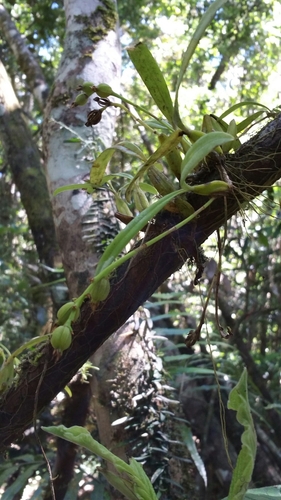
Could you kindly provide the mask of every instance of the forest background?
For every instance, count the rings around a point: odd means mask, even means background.
[[[130,319],[122,328],[122,314],[108,335],[119,329],[97,352],[86,341],[80,351],[71,345],[73,356],[90,357],[93,369],[88,365],[65,374],[60,388],[58,372],[46,383],[50,389],[42,404],[38,401],[31,371],[23,384],[24,404],[14,388],[14,397],[3,396],[1,442],[4,453],[0,470],[3,498],[51,498],[49,475],[34,426],[58,424],[84,425],[110,449],[123,458],[134,455],[140,459],[160,498],[220,499],[228,494],[232,473],[241,445],[241,428],[231,411],[225,410],[226,429],[221,409],[246,365],[249,376],[249,398],[258,440],[258,447],[252,486],[260,487],[280,484],[280,325],[280,191],[277,172],[261,196],[241,207],[219,234],[214,234],[204,243],[205,269],[200,283],[195,286],[196,266],[192,258],[178,270],[164,272],[154,296],[135,313],[135,303],[142,304],[150,294],[141,278],[127,293],[138,298],[132,301]],[[155,137],[140,124],[130,121],[125,110],[107,109],[97,126],[85,127],[88,112],[98,106],[92,98],[84,107],[70,107],[82,82],[105,83],[140,106],[153,109],[153,103],[129,59],[125,47],[141,40],[148,45],[162,70],[172,96],[175,92],[182,55],[201,17],[211,2],[118,2],[118,13],[113,2],[38,2],[7,2],[0,4],[1,50],[0,92],[1,98],[0,254],[1,276],[0,330],[3,358],[30,339],[48,332],[61,305],[85,291],[102,251],[120,230],[119,221],[114,217],[116,199],[108,189],[98,190],[91,196],[76,188],[53,197],[56,187],[86,181],[93,161],[104,148],[124,140],[138,145],[146,155],[155,150]],[[238,107],[231,116],[239,122],[256,113],[256,125],[248,129],[241,141],[253,138],[260,128],[278,118],[280,67],[280,4],[276,1],[229,1],[217,13],[196,50],[183,82],[180,101],[181,113],[188,125],[200,128],[203,116],[212,113],[219,116],[236,103],[252,101],[252,105]],[[108,486],[98,471],[99,460],[61,440],[55,441],[40,430],[39,436],[53,470],[56,498],[123,498]],[[119,151],[110,162],[110,173],[127,175],[137,171],[137,160]],[[186,347],[184,340],[189,332],[197,327],[211,289],[209,303],[200,339],[194,346]],[[220,325],[232,333],[227,340],[221,337]],[[220,270],[220,288],[213,287],[219,266]],[[114,189],[122,191],[122,178],[118,178]],[[10,417],[18,406],[15,421]],[[34,421],[36,411],[45,408]],[[224,438],[228,440],[228,460]],[[268,107],[261,110],[256,101]],[[136,213],[133,201],[129,208]]]

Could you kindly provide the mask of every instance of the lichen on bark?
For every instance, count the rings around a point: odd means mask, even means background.
[[[80,15],[75,16],[75,20],[80,24],[84,25],[85,27],[83,31],[88,37],[92,42],[97,43],[106,36],[111,31],[115,30],[118,20],[118,16],[115,3],[110,0],[103,0],[102,3],[104,5],[99,5],[95,10],[90,16],[86,16]]]

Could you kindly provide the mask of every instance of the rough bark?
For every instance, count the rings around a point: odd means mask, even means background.
[[[30,229],[31,229],[40,260],[47,265],[53,267],[54,252],[58,252],[56,242],[51,203],[50,202],[46,180],[43,170],[39,151],[37,146],[33,139],[14,91],[2,62],[0,60],[0,139],[2,143],[6,159],[10,167],[14,181],[21,196],[21,200],[27,214]]]
[[[118,89],[121,66],[121,55],[117,32],[117,19],[116,4],[112,2],[101,2],[94,0],[87,2],[79,2],[72,0],[65,0],[66,32],[63,55],[48,103],[44,124],[44,144],[46,172],[51,195],[57,235],[62,255],[70,296],[76,296],[91,276],[97,259],[95,254],[83,238],[81,220],[90,207],[91,198],[81,190],[67,191],[53,198],[52,194],[57,187],[68,184],[81,183],[89,173],[92,159],[98,154],[100,148],[111,145],[115,123],[115,110],[104,113],[101,123],[93,129],[85,127],[86,113],[96,105],[91,97],[85,107],[69,108],[77,93],[76,88],[85,81],[90,81],[97,85],[104,82]],[[81,144],[64,142],[75,137],[81,138]]]
[[[34,56],[27,46],[24,37],[20,34],[4,5],[0,5],[0,27],[3,35],[10,47],[21,70],[26,76],[31,91],[34,95],[41,109],[43,109],[48,95],[48,86],[41,68]]]
[[[63,54],[46,110],[44,124],[44,146],[46,173],[51,196],[57,235],[62,256],[70,297],[77,296],[91,277],[98,258],[94,246],[89,244],[83,236],[83,220],[92,204],[92,199],[80,190],[71,190],[54,197],[52,194],[56,188],[67,184],[82,183],[89,174],[92,161],[103,148],[111,145],[115,126],[116,114],[114,110],[104,113],[101,123],[95,128],[85,127],[87,112],[98,106],[90,97],[86,107],[70,108],[77,94],[77,87],[85,81],[90,81],[97,85],[104,81],[118,91],[121,71],[121,54],[119,41],[116,3],[112,1],[89,0],[88,2],[80,2],[76,0],[65,0],[66,31]],[[59,454],[55,471],[60,476],[54,485],[57,496],[65,489],[64,468],[69,466],[68,456],[71,449],[74,458],[76,448],[69,443],[65,457]],[[100,424],[100,431],[108,432],[107,419],[103,419]],[[81,143],[65,142],[78,137]]]
[[[36,350],[22,362],[17,381],[2,397],[0,409],[0,450],[19,437],[32,420],[35,403],[37,412],[41,411],[66,384],[81,366],[113,332],[117,331],[137,308],[141,304],[150,297],[160,284],[184,264],[187,258],[198,259],[198,248],[214,230],[218,229],[225,221],[239,209],[242,200],[253,198],[263,191],[265,187],[274,183],[281,175],[281,114],[276,119],[269,123],[263,130],[244,145],[233,155],[229,155],[226,162],[227,170],[236,187],[226,198],[219,198],[195,220],[150,247],[142,246],[135,257],[118,268],[111,280],[111,290],[107,299],[94,308],[88,300],[83,305],[80,318],[74,325],[74,333],[72,345],[60,358],[56,357],[50,345],[46,345]],[[155,223],[151,225],[145,238],[149,239],[177,223],[176,216],[169,212],[164,211],[156,217]],[[197,175],[197,181],[205,181],[219,176],[211,160],[208,169]],[[197,208],[206,201],[201,197],[191,194],[187,199]],[[36,403],[34,396],[37,392],[38,397]]]

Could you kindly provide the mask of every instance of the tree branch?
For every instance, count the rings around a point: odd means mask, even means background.
[[[48,94],[48,86],[45,80],[45,78],[40,66],[35,58],[28,48],[25,40],[19,32],[16,27],[5,7],[1,3],[0,8],[0,28],[12,51],[16,59],[16,60],[22,71],[26,76],[32,92],[37,100],[42,110],[43,110],[45,105]]]
[[[55,230],[52,213],[52,209],[49,197],[46,179],[41,164],[40,154],[36,144],[32,137],[23,115],[22,111],[2,62],[0,60],[0,97],[1,101],[0,122],[0,139],[3,145],[4,152],[12,173],[13,179],[21,196],[21,200],[26,211],[29,223],[38,253],[40,261],[52,267],[54,255],[57,249]]]
[[[74,335],[71,347],[58,359],[49,344],[37,349],[22,361],[17,379],[11,388],[3,395],[0,405],[0,451],[20,436],[32,420],[35,404],[34,396],[37,391],[36,412],[41,411],[68,382],[82,365],[103,343],[112,333],[116,332],[138,307],[149,298],[162,282],[183,265],[187,258],[198,260],[198,248],[214,230],[218,229],[225,222],[225,215],[228,219],[239,210],[241,202],[252,199],[281,177],[281,114],[244,145],[235,154],[226,156],[225,166],[228,174],[234,185],[233,191],[226,197],[219,198],[195,220],[150,247],[142,246],[135,257],[118,268],[111,280],[111,290],[107,299],[94,308],[88,300],[83,304],[80,318],[74,325]],[[178,222],[178,216],[164,210],[151,225],[146,238],[150,239]],[[197,182],[205,182],[219,177],[215,160],[211,159],[207,169],[203,169],[197,176]],[[189,194],[188,200],[196,209],[203,205],[207,198]],[[40,387],[38,387],[40,376],[44,369],[45,375]]]

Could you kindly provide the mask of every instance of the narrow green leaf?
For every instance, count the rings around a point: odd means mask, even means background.
[[[80,143],[82,142],[81,139],[77,138],[78,137],[74,137],[63,141],[65,143]]]
[[[245,119],[238,124],[237,125],[237,133],[239,133],[241,132],[254,122],[258,118],[263,114],[266,112],[263,109],[262,111],[258,111],[254,113],[250,116]]]
[[[128,47],[127,50],[128,54],[136,69],[142,79],[154,101],[160,110],[170,123],[172,123],[173,115],[173,106],[170,94],[166,83],[162,73],[156,61],[146,45],[141,42],[133,47]]]
[[[150,120],[145,120],[145,124],[146,124],[152,128],[155,129],[160,130],[166,134],[172,133],[173,129],[169,123],[164,120],[162,121],[163,122],[152,119],[148,119]]]
[[[170,193],[154,203],[144,210],[129,223],[114,239],[108,246],[99,261],[96,270],[96,275],[111,264],[128,244],[158,212],[164,208],[166,204],[176,196],[183,193],[185,190],[178,190]]]
[[[143,161],[147,160],[141,149],[135,144],[128,141],[123,141],[121,142],[120,142],[114,146],[115,148],[116,149],[126,154],[137,157]]]
[[[0,484],[2,485],[7,482],[8,479],[13,476],[13,474],[17,471],[18,471],[19,466],[18,464],[14,465],[13,466],[11,461],[8,461],[6,464],[5,462],[1,465],[0,472]]]
[[[277,485],[275,486],[256,488],[247,490],[244,500],[281,500],[281,485]]]
[[[210,24],[216,13],[228,0],[215,0],[209,7],[203,15],[195,32],[186,50],[183,55],[182,62],[176,88],[175,102],[174,121],[176,125],[184,129],[185,128],[180,118],[179,111],[179,105],[178,101],[179,95],[179,89],[188,66],[191,59],[199,42],[203,36],[207,28]]]
[[[195,168],[214,148],[227,142],[234,139],[232,135],[222,132],[210,132],[199,138],[190,148],[187,152],[182,162],[181,170],[181,187],[187,188],[187,184],[185,182],[186,177],[192,172]]]
[[[195,465],[204,482],[205,487],[207,487],[207,476],[205,466],[198,452],[197,448],[193,439],[192,433],[190,427],[186,426],[185,426],[181,428],[181,432],[184,444],[186,445],[189,451]]]
[[[143,163],[134,177],[130,183],[126,190],[126,197],[127,201],[130,201],[131,197],[134,187],[135,183],[138,179],[144,175],[148,168],[156,163],[174,149],[175,149],[181,140],[183,133],[181,130],[177,129],[165,139],[151,156]]]
[[[128,173],[122,172],[118,172],[120,173],[113,174],[109,174],[104,176],[101,182],[101,185],[105,185],[104,184],[109,182],[112,180],[120,177],[125,178],[131,180],[133,177],[134,176]]]
[[[86,182],[88,183],[79,184],[75,184],[65,185],[58,188],[53,192],[53,196],[57,196],[56,195],[65,191],[78,189],[82,189],[87,190],[88,194],[92,194],[94,190],[90,183]]]
[[[14,482],[6,489],[5,490],[1,498],[1,500],[10,500],[16,496],[14,495],[16,495],[24,489],[28,480],[32,476],[34,472],[38,467],[38,463],[37,463],[25,468],[22,468],[20,473]]]
[[[237,411],[236,419],[245,429],[241,437],[242,445],[233,474],[228,497],[228,500],[243,500],[252,477],[257,447],[257,442],[255,430],[248,399],[247,373],[245,368],[236,386],[232,390],[229,395],[228,408]]]
[[[221,115],[220,118],[221,119],[225,118],[228,115],[235,111],[235,110],[245,106],[248,107],[258,106],[263,108],[267,111],[270,112],[270,109],[266,106],[260,103],[253,101],[243,101],[241,102],[236,104],[232,106]]]
[[[153,195],[158,195],[158,193],[157,189],[153,186],[149,184],[144,182],[140,182],[139,185],[140,188],[144,191],[149,193]]]

